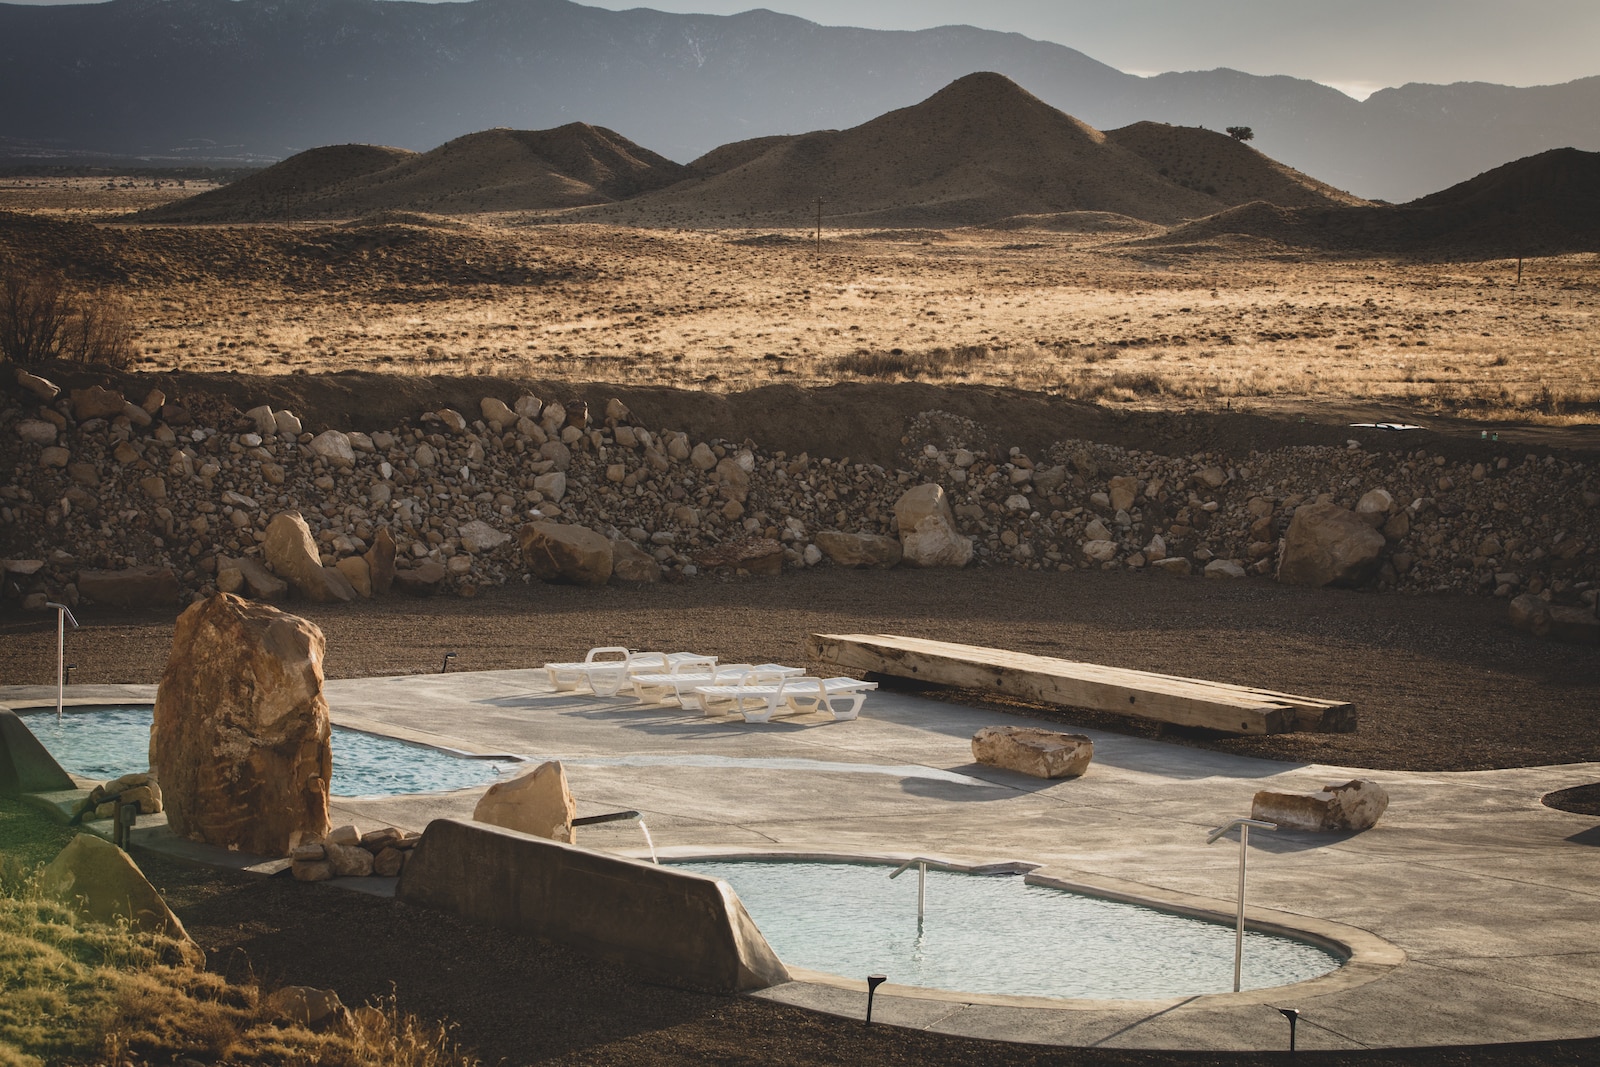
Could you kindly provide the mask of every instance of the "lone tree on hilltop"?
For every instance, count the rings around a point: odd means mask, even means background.
[[[1226,132],[1234,139],[1241,142],[1247,142],[1253,140],[1255,135],[1252,128],[1248,126],[1231,126],[1226,128]]]

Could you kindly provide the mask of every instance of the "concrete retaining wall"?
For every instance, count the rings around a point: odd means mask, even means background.
[[[400,879],[396,896],[406,903],[443,910],[477,922],[553,940],[618,961],[650,978],[679,986],[721,992],[748,992],[791,980],[730,886],[717,880],[653,864],[615,857],[485,824],[439,819],[428,824]]]
[[[20,794],[69,790],[76,788],[76,784],[55,760],[14,712],[0,707],[0,795],[15,796]]]

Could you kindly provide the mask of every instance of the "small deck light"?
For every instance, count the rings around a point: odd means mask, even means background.
[[[877,988],[887,980],[887,975],[867,975],[868,995],[864,1025],[870,1025],[872,1017],[873,1002]]]
[[[1290,1029],[1289,1051],[1294,1052],[1296,1048],[1296,1030],[1298,1018],[1300,1013],[1298,1009],[1290,1008],[1278,1008],[1277,1010],[1288,1020]]]
[[[445,673],[448,671],[451,661],[457,658],[457,654],[453,652],[445,652],[443,662],[440,673]]]

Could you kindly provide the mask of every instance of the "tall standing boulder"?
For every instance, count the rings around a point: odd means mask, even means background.
[[[150,746],[150,767],[162,785],[169,825],[179,836],[260,855],[283,856],[303,838],[329,831],[330,723],[323,687],[324,636],[307,620],[224,593],[188,607],[177,621],[173,647],[158,690]]]
[[[1302,506],[1296,509],[1286,534],[1277,576],[1279,583],[1312,586],[1358,586],[1377,571],[1385,544],[1384,535],[1355,513],[1330,501]]]
[[[964,566],[972,560],[973,541],[959,533],[943,488],[935,483],[928,483],[909,490],[900,497],[894,507],[905,563],[918,567]]]

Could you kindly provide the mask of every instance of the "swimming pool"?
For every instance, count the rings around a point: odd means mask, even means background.
[[[505,756],[481,758],[335,726],[331,738],[333,772],[329,792],[337,797],[386,796],[444,792],[487,785],[521,765],[517,758]],[[65,770],[83,777],[108,780],[124,774],[146,771],[153,713],[150,706],[68,708],[58,721],[54,710],[22,712],[21,719]]]
[[[1155,999],[1232,991],[1234,932],[1231,926],[1026,882],[1017,875],[982,875],[931,869],[927,873],[925,921],[917,921],[917,870],[891,881],[892,866],[876,863],[763,860],[686,860],[672,865],[729,882],[778,956],[788,965],[849,977],[880,973],[896,984],[970,993],[1064,998]],[[1241,989],[1259,989],[1308,980],[1336,970],[1344,959],[1325,948],[1281,935],[1246,931]]]

